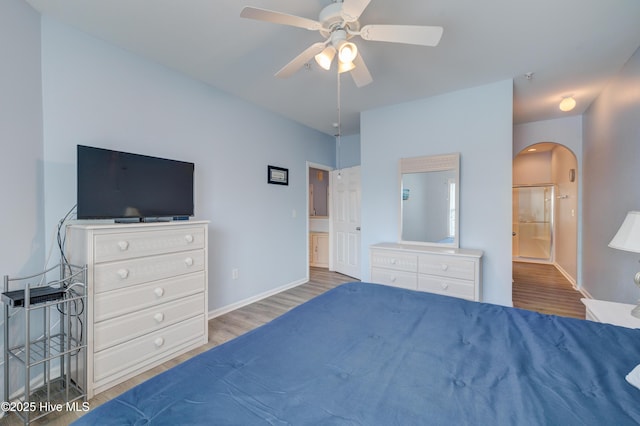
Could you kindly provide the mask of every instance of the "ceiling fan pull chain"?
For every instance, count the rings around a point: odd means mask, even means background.
[[[337,79],[337,116],[338,114],[337,121],[338,125],[337,129],[336,166],[339,171],[340,169],[340,162],[341,140],[341,73],[336,71]]]

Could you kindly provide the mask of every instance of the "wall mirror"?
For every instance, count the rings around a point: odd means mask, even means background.
[[[459,169],[460,157],[459,153],[452,154],[406,158],[400,159],[399,167],[400,193],[400,242],[452,247],[459,247]]]

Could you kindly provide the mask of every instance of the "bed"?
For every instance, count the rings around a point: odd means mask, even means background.
[[[112,424],[117,425],[159,424],[218,425],[284,424],[363,425],[499,425],[558,424],[567,425],[636,425],[640,423],[640,390],[628,383],[624,378],[640,361],[640,330],[569,318],[545,315],[529,311],[356,281],[336,287],[263,326],[197,356],[141,384],[84,415],[74,425]]]

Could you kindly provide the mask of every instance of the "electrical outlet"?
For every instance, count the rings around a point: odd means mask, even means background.
[[[239,274],[239,270],[237,268],[233,268],[235,269],[232,269],[232,279],[236,280],[237,278],[238,280]]]

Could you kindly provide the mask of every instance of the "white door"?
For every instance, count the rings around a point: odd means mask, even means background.
[[[331,171],[332,185],[332,212],[330,216],[332,223],[332,242],[333,270],[340,273],[359,279],[360,275],[360,243],[361,239],[360,230],[360,223],[361,217],[360,213],[361,191],[360,166]]]

